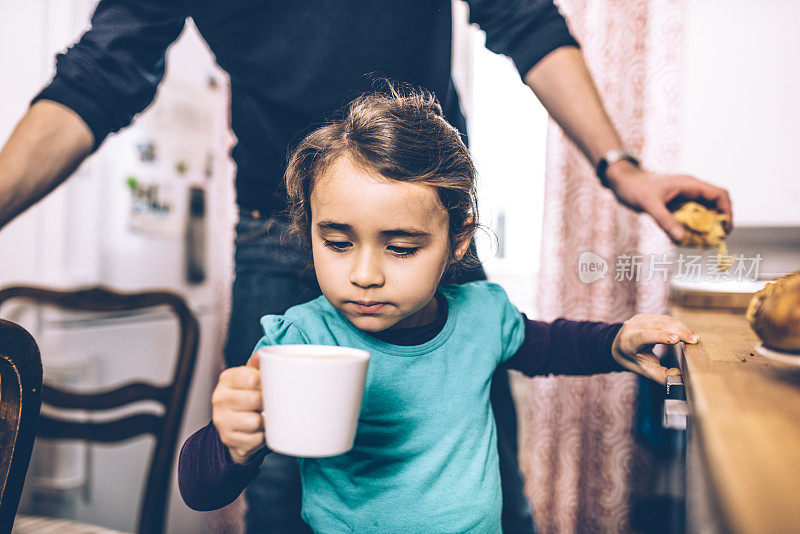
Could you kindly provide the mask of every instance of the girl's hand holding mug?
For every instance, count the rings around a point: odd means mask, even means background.
[[[265,446],[262,400],[261,381],[259,367],[259,356],[256,352],[244,366],[229,368],[222,372],[212,396],[212,418],[221,440],[227,448],[233,461],[240,464],[246,463],[254,454]]]
[[[627,369],[638,373],[662,384],[666,384],[666,376],[671,375],[676,375],[681,372],[675,368],[667,369],[661,365],[657,356],[653,353],[653,349],[656,344],[668,344],[673,345],[681,341],[693,344],[698,342],[698,337],[682,322],[672,317],[665,315],[638,314],[634,316],[624,323],[614,340],[612,347],[612,353],[615,360],[621,365]]]

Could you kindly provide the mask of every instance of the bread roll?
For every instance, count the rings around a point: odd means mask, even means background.
[[[746,317],[755,332],[767,347],[782,351],[797,352],[800,358],[800,270],[770,282],[753,296],[746,312]]]

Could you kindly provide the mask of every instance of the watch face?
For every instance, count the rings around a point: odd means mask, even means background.
[[[608,152],[605,157],[607,161],[607,166],[611,164],[624,159],[632,162],[633,163],[638,164],[638,162],[634,156],[626,150],[622,149],[617,150],[613,150]]]
[[[638,159],[634,157],[631,153],[624,149],[613,149],[606,153],[598,162],[595,168],[596,173],[602,185],[609,188],[609,185],[606,173],[609,166],[614,163],[623,159],[629,161],[634,165],[638,167],[640,165]]]

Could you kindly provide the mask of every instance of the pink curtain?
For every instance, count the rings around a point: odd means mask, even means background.
[[[631,434],[637,381],[632,373],[615,373],[590,377],[544,377],[520,380],[520,452],[526,492],[534,507],[536,523],[542,533],[597,532],[629,532],[629,502],[635,446]],[[648,216],[637,214],[619,205],[611,192],[602,188],[586,160],[553,123],[548,136],[541,270],[538,277],[537,311],[539,319],[550,320],[562,316],[574,319],[621,321],[638,312],[664,313],[667,296],[667,283],[658,276],[647,282],[637,279],[616,281],[619,255],[640,255],[646,264],[651,254],[668,254],[669,242]],[[680,105],[680,79],[684,0],[563,0],[558,3],[579,42],[607,108],[628,149],[641,155],[645,166],[665,172],[673,171],[677,153],[677,111]],[[579,256],[588,250],[608,262],[606,277],[591,283],[582,282],[578,275]]]

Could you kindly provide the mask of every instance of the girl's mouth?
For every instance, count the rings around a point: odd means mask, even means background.
[[[384,302],[355,301],[349,301],[350,304],[355,308],[357,312],[364,314],[375,314],[380,312],[388,303]]]

